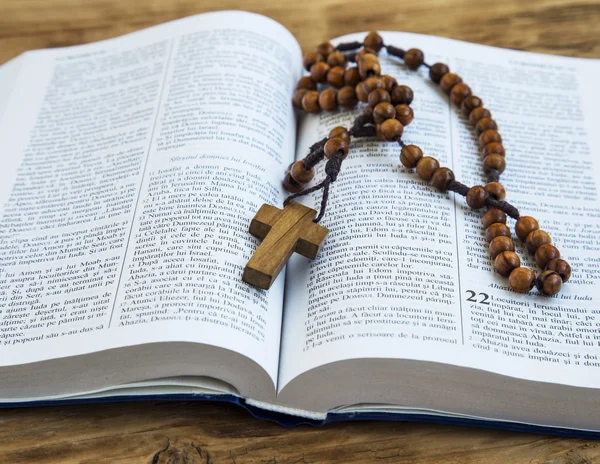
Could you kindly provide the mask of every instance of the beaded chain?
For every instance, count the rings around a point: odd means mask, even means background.
[[[398,143],[401,148],[400,161],[406,168],[415,169],[418,176],[442,192],[453,191],[466,197],[466,203],[473,209],[488,208],[481,218],[496,272],[507,278],[512,289],[519,292],[528,292],[535,286],[542,295],[556,295],[571,275],[571,268],[567,261],[561,259],[559,250],[554,246],[548,233],[540,229],[538,221],[529,215],[521,217],[517,209],[505,201],[506,192],[499,179],[506,166],[505,151],[497,125],[488,109],[484,108],[482,99],[472,94],[471,88],[444,63],[428,65],[421,50],[412,48],[406,51],[384,43],[382,38],[377,32],[370,32],[363,42],[342,43],[335,47],[329,42],[321,43],[315,51],[306,53],[303,62],[305,68],[310,74],[300,78],[292,101],[294,108],[310,113],[317,113],[322,110],[352,109],[362,102],[366,103],[365,112],[356,118],[351,128],[335,127],[328,136],[310,147],[310,152],[305,158],[290,165],[282,185],[293,194],[286,199],[285,204],[294,198],[322,189],[323,195],[319,214],[314,221],[318,222],[324,215],[330,184],[336,180],[343,160],[348,156],[351,138],[377,136],[384,141]],[[455,180],[453,171],[440,165],[434,157],[425,156],[418,146],[404,143],[402,137],[404,129],[415,117],[410,105],[413,99],[413,90],[388,75],[382,75],[378,54],[383,48],[392,56],[402,59],[409,69],[416,70],[423,66],[428,67],[430,79],[438,85],[462,111],[478,133],[484,172],[488,181],[485,186],[468,187]],[[542,270],[537,277],[533,270],[522,266],[507,224],[507,215],[516,220],[515,232]],[[314,177],[315,167],[325,156],[328,160],[325,167],[326,178],[314,187],[304,188]],[[351,61],[357,66],[346,67]]]

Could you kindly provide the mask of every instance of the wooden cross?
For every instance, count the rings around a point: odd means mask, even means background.
[[[310,259],[315,259],[329,230],[313,222],[317,212],[301,204],[292,201],[285,206],[283,210],[265,203],[259,210],[251,222],[250,229],[251,234],[263,240],[245,267],[242,278],[245,282],[263,289],[269,289],[272,284],[294,251]]]

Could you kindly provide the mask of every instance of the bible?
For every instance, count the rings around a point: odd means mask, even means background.
[[[281,209],[286,195],[280,184],[286,168],[337,125],[349,127],[358,112],[340,111],[297,117],[290,103],[295,84],[303,71],[300,45],[282,25],[254,13],[230,11],[196,15],[95,44],[28,52],[0,66],[0,132],[2,163],[0,192],[0,402],[4,407],[81,402],[188,399],[235,402],[257,416],[289,425],[359,419],[427,420],[600,438],[600,288],[600,206],[598,198],[600,122],[599,60],[568,58],[501,49],[419,34],[381,32],[386,43],[423,49],[431,62],[442,61],[466,79],[492,112],[505,138],[508,166],[504,179],[511,203],[540,220],[573,268],[573,277],[556,297],[516,293],[493,271],[478,212],[467,207],[462,197],[436,191],[400,164],[398,144],[357,138],[337,180],[331,187],[327,213],[319,225],[330,230],[315,261],[295,253],[267,292],[242,282],[243,269],[262,240],[250,234],[249,224],[263,203]],[[474,134],[461,113],[421,70],[415,73],[384,52],[381,56],[383,71],[415,90],[415,118],[402,137],[436,157],[469,186],[484,182]],[[302,197],[299,204],[318,210],[319,192]],[[516,247],[525,265],[535,266],[519,240]],[[362,40],[364,32],[335,39],[334,43]],[[313,181],[324,177],[322,162]]]

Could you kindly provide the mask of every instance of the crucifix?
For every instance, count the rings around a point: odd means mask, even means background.
[[[291,201],[282,210],[269,204],[264,204],[255,215],[250,225],[250,233],[263,240],[245,267],[242,278],[246,283],[268,290],[294,251],[310,259],[315,259],[329,231],[330,230],[312,222],[318,212],[301,204]]]

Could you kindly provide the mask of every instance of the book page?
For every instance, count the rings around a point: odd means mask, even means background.
[[[406,49],[416,46],[424,51],[427,63],[445,62],[480,96],[498,124],[506,150],[507,169],[500,178],[507,191],[507,200],[519,208],[521,215],[535,216],[573,268],[573,276],[556,297],[543,297],[535,290],[525,295],[510,290],[507,280],[494,272],[480,218],[483,212],[469,210],[462,196],[438,192],[399,163],[399,145],[371,139],[354,140],[337,181],[331,187],[327,212],[321,224],[331,230],[320,256],[313,262],[294,256],[288,268],[279,390],[303,372],[336,361],[363,358],[391,358],[439,362],[480,369],[524,379],[600,388],[600,291],[598,285],[600,258],[600,205],[598,201],[598,112],[600,97],[592,78],[600,73],[599,61],[571,59],[505,50],[414,34],[382,33],[385,42]],[[485,183],[476,133],[458,108],[450,104],[448,96],[429,80],[427,70],[407,71],[400,60],[381,54],[382,70],[413,89],[415,120],[404,130],[403,141],[417,145],[455,172],[456,179],[470,186]],[[310,145],[326,135],[336,124],[348,127],[359,111],[307,116],[302,123],[297,158],[305,156]],[[515,235],[515,245],[524,265],[541,272]],[[305,200],[306,204],[319,207],[319,191]],[[364,39],[363,33],[339,39],[344,42]],[[317,181],[324,176],[322,163],[315,177]],[[514,220],[509,218],[508,225],[514,231]]]
[[[276,383],[283,293],[283,278],[268,292],[256,290],[241,281],[242,270],[258,242],[247,233],[250,220],[262,203],[282,204],[281,173],[294,157],[295,119],[288,101],[302,65],[299,46],[289,32],[269,18],[242,12],[222,12],[187,18],[116,39],[89,45],[25,54],[21,78],[6,111],[0,131],[9,165],[2,173],[0,243],[0,364],[16,364],[150,342],[181,341],[204,343],[240,352],[262,366]]]

